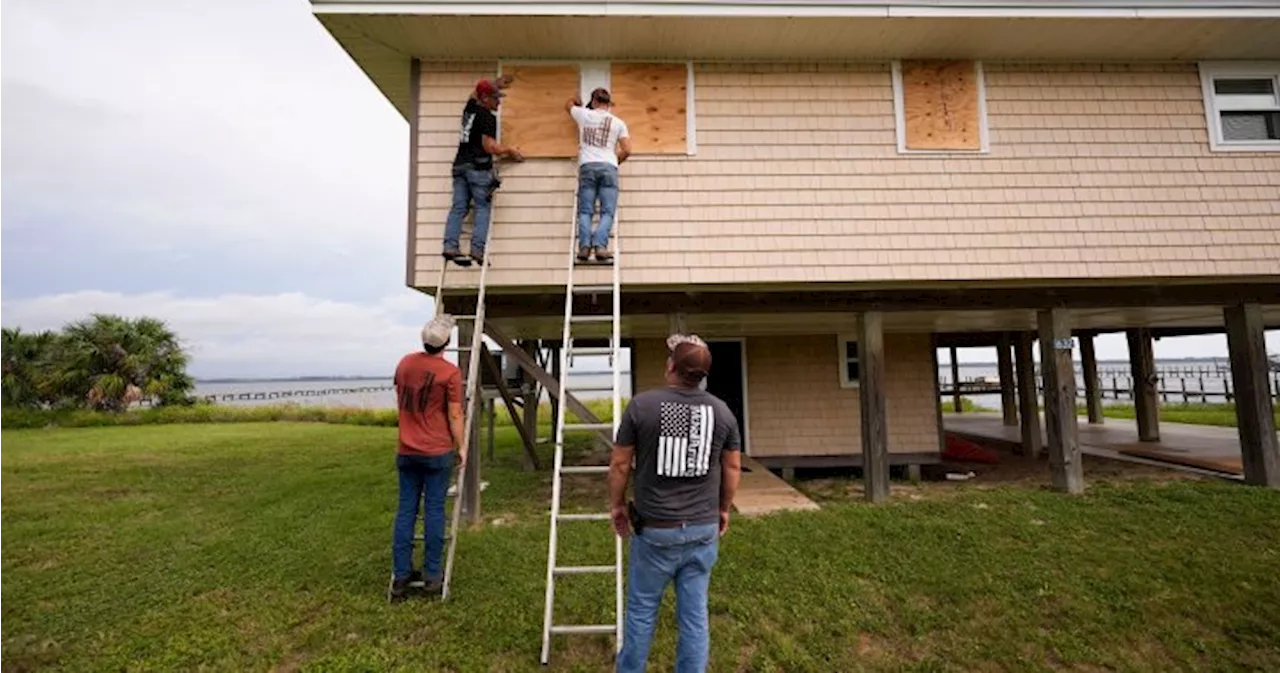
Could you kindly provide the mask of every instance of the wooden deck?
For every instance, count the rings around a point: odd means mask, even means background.
[[[742,460],[743,470],[739,487],[734,502],[735,509],[744,516],[753,516],[788,510],[814,510],[821,509],[818,505],[785,481],[771,472],[764,466],[750,457],[743,455]]]
[[[1090,425],[1083,416],[1079,421],[1079,436],[1081,448],[1085,453],[1107,457],[1127,457],[1237,476],[1243,475],[1240,444],[1236,428],[1192,425],[1164,422],[1160,423],[1160,442],[1139,442],[1136,423],[1132,420],[1107,418],[1104,425]],[[985,413],[944,414],[945,431],[980,441],[993,440],[1005,445],[1020,446],[1020,427],[1003,425],[1001,415]]]

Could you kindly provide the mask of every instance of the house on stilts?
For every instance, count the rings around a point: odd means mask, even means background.
[[[984,0],[727,1],[639,0],[630,3],[485,0],[467,3],[312,0],[317,18],[410,124],[405,283],[435,293],[460,108],[480,78],[514,76],[500,114],[500,141],[521,147],[529,160],[504,166],[490,237],[484,332],[545,382],[556,381],[533,353],[562,340],[568,295],[575,315],[611,315],[608,293],[566,292],[575,206],[577,130],[562,108],[568,95],[606,85],[633,135],[634,156],[623,165],[617,234],[620,329],[636,391],[659,384],[668,333],[693,331],[711,343],[715,365],[707,386],[738,413],[749,456],[772,468],[862,464],[886,493],[889,466],[937,462],[942,440],[936,354],[941,346],[1001,345],[1009,364],[1000,382],[1034,409],[1033,348],[1042,353],[1045,422],[1055,487],[1074,492],[1083,488],[1077,434],[1076,388],[1071,359],[1073,339],[1090,359],[1093,335],[1124,330],[1133,349],[1141,438],[1158,435],[1150,341],[1160,336],[1228,332],[1246,480],[1280,488],[1279,460],[1262,331],[1280,325],[1280,9],[1264,1],[1064,0],[1048,3]],[[477,314],[480,270],[449,271],[444,302],[452,313]],[[578,286],[609,286],[613,267],[574,270]],[[596,333],[582,326],[581,343],[612,334],[604,320]],[[1023,413],[1027,436],[1038,442],[1037,415]]]

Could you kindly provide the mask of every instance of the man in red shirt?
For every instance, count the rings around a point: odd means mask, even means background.
[[[396,600],[407,596],[411,582],[425,579],[426,594],[438,594],[442,588],[441,558],[445,531],[445,502],[456,446],[458,465],[466,465],[467,447],[463,445],[464,430],[462,377],[459,369],[442,356],[456,323],[451,315],[441,314],[432,319],[422,330],[423,352],[410,353],[402,358],[395,372],[399,436],[397,462],[399,477],[399,503],[393,531],[393,577],[389,592],[389,599]],[[420,503],[425,499],[425,552],[422,572],[413,568],[414,530]]]

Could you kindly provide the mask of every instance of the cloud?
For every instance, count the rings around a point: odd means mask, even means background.
[[[306,2],[271,3],[231,0],[214,4],[171,0],[156,3],[6,2],[3,43],[4,281],[6,298],[97,288],[132,293],[161,289],[187,294],[302,292],[371,300],[403,284],[407,125],[309,14]]]
[[[418,348],[418,330],[434,308],[429,297],[407,290],[370,302],[343,302],[297,293],[266,295],[235,294],[207,297],[181,297],[162,292],[130,295],[109,292],[87,291],[5,302],[3,322],[6,327],[20,326],[25,330],[57,329],[92,312],[113,313],[130,317],[151,316],[164,320],[177,332],[192,356],[191,373],[199,377],[282,377],[316,375],[389,375],[402,355]]]

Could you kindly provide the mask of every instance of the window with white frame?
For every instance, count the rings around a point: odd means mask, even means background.
[[[903,154],[926,153],[985,153],[989,151],[984,70],[981,62],[964,60],[902,60],[892,62],[891,78],[894,100],[898,151]]]
[[[840,374],[840,384],[842,388],[855,388],[859,387],[860,368],[858,344],[854,336],[841,334],[837,340],[838,345],[837,362]]]
[[[1264,63],[1202,63],[1200,69],[1211,150],[1219,151],[1280,151],[1280,62]]]

